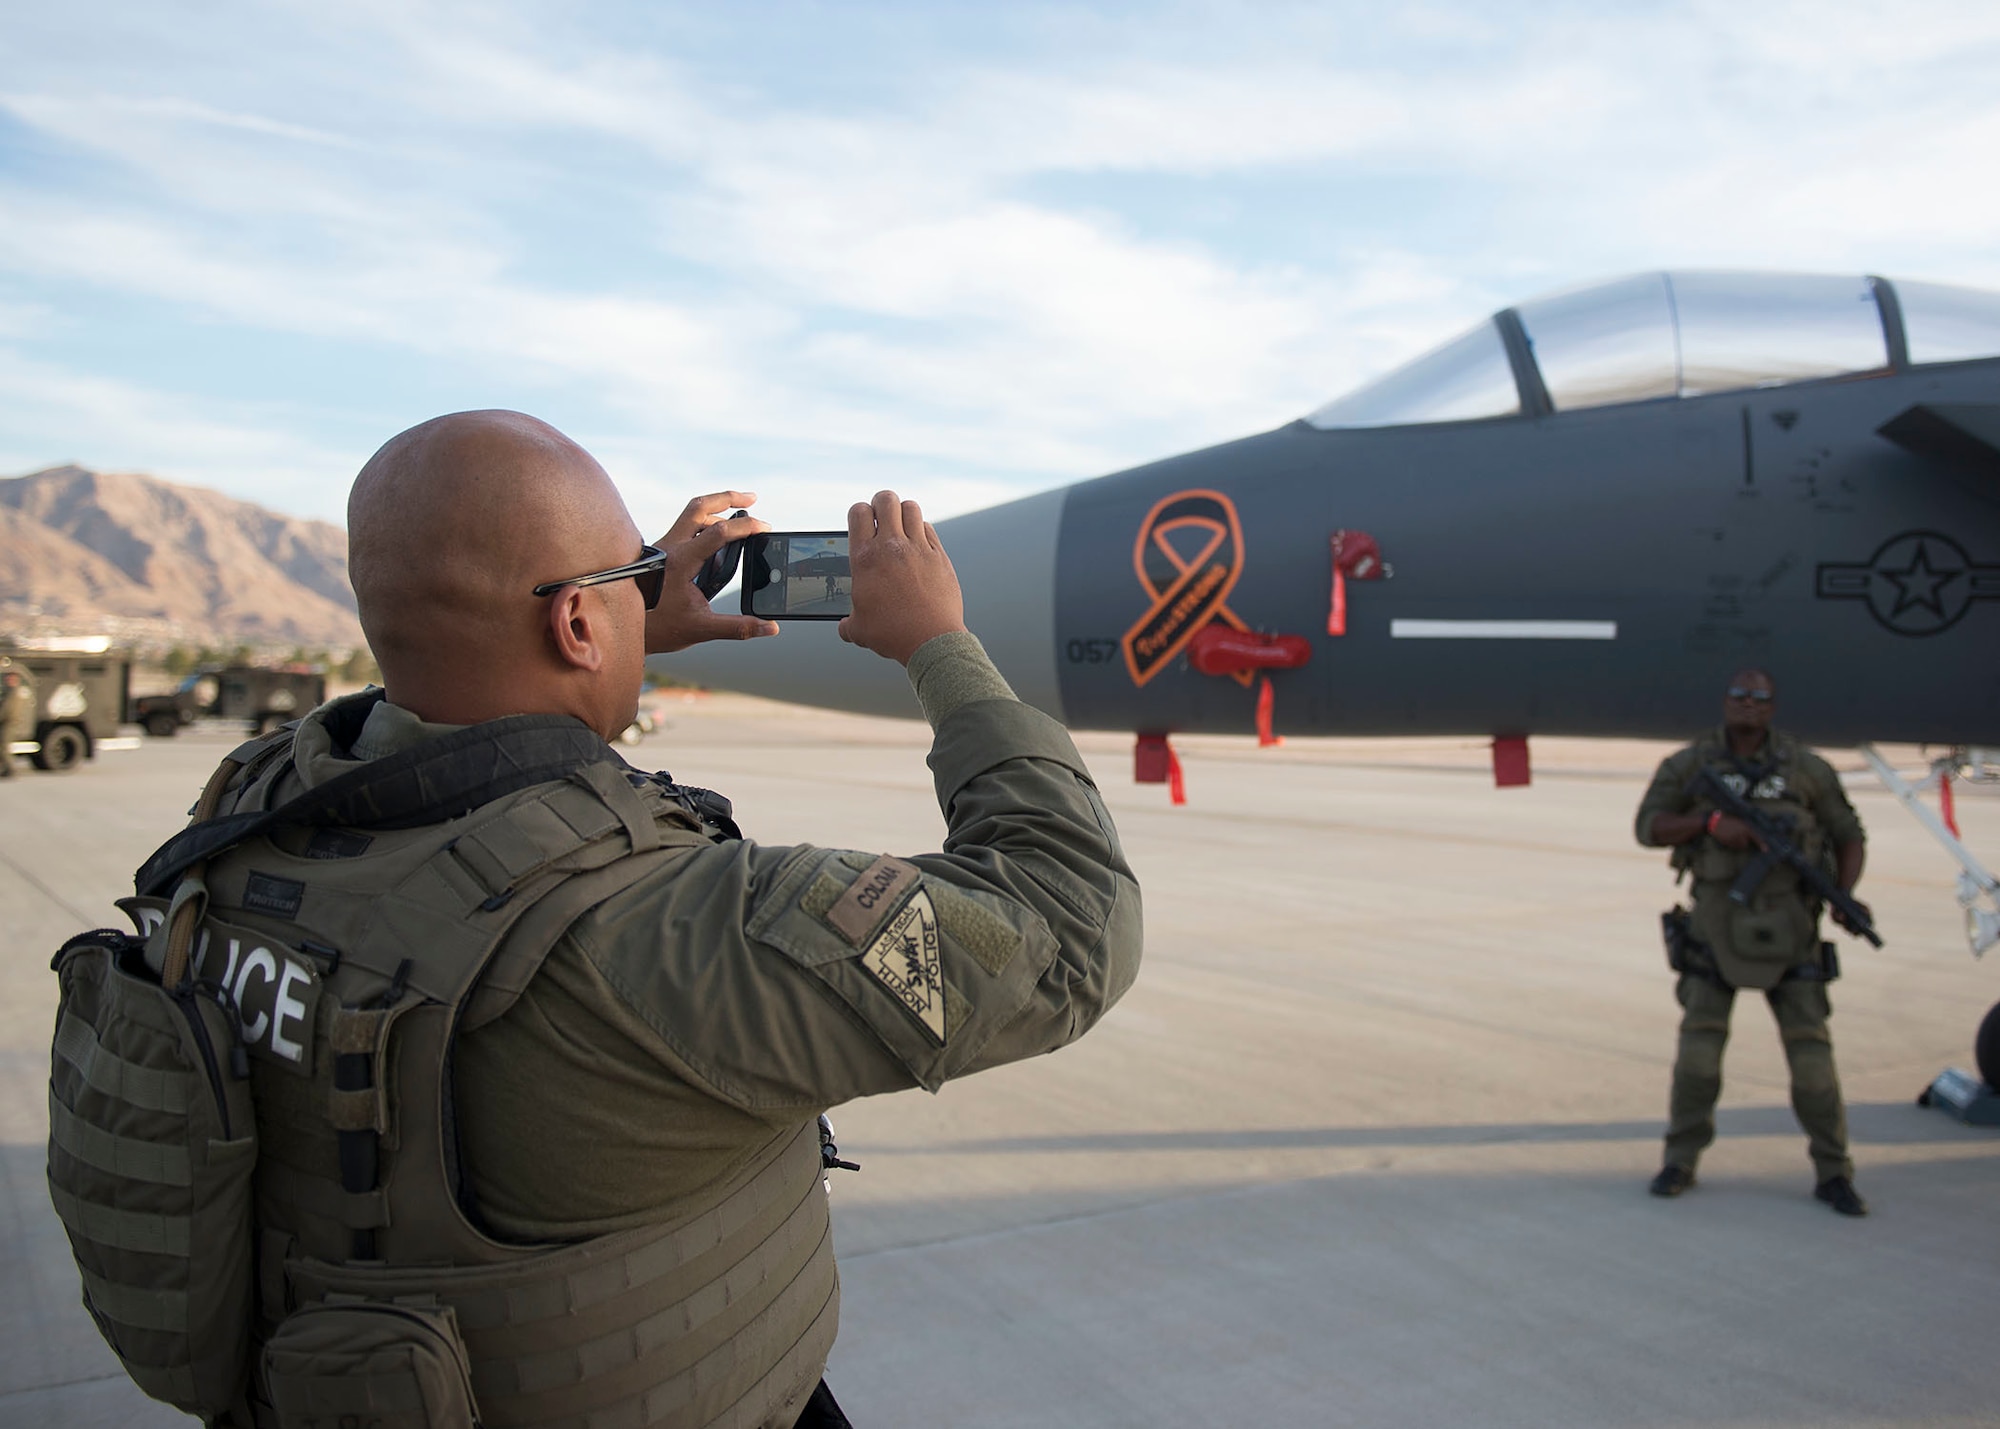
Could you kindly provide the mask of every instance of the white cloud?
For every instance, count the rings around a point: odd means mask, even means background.
[[[0,269],[30,293],[85,287],[179,303],[193,320],[410,354],[581,410],[642,486],[779,484],[804,498],[917,474],[958,498],[1078,477],[1280,423],[1511,300],[1614,272],[1676,263],[1867,270],[2000,282],[2000,195],[1979,182],[2000,137],[2000,94],[1975,79],[2000,53],[2000,10],[1972,3],[1913,6],[1890,24],[1873,7],[1703,3],[1625,14],[1560,6],[1499,16],[1478,6],[1364,7],[1165,8],[1144,24],[1041,11],[1042,47],[899,54],[873,99],[792,100],[780,74],[752,86],[661,50],[611,43],[569,10],[344,6],[339,27],[314,11],[256,12],[264,72],[229,66],[184,35],[186,64],[21,65],[40,88],[0,101],[37,135],[123,176],[98,186],[14,175],[0,189]],[[141,415],[109,428],[227,464],[243,416],[224,393],[117,391]],[[1115,191],[1065,200],[1093,175],[1143,178],[1195,196],[1222,179],[1286,193],[1278,219],[1244,198],[1238,228],[1177,223],[1170,201],[1133,209]],[[520,231],[521,211],[544,201],[550,229],[636,223],[617,266],[566,270]],[[1316,191],[1381,197],[1364,224]],[[656,471],[651,452],[692,451],[687,471]],[[1420,184],[1435,197],[1406,217],[1392,207]],[[250,424],[271,440],[305,408]],[[99,410],[75,392],[51,412]],[[828,63],[871,63],[836,46]]]
[[[185,484],[208,486],[251,498],[287,512],[344,523],[345,496],[355,465],[350,455],[325,449],[295,434],[295,412],[218,411],[219,404],[207,403],[207,415],[192,415],[193,404],[176,394],[71,372],[0,345],[0,472],[15,475],[72,461],[99,470],[139,470]]]

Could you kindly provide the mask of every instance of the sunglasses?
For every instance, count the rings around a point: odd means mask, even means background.
[[[1769,704],[1775,699],[1774,692],[1763,689],[1751,689],[1731,686],[1726,691],[1726,696],[1731,700],[1747,700],[1760,704]]]
[[[537,597],[546,597],[567,586],[585,587],[626,579],[635,579],[647,610],[653,610],[663,594],[667,555],[657,547],[645,544],[638,560],[609,569],[537,585],[532,592]]]

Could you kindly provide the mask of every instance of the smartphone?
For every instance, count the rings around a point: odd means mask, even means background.
[[[852,613],[852,588],[848,536],[843,530],[812,532],[769,532],[748,537],[743,543],[741,601],[743,613],[767,619],[836,620]]]

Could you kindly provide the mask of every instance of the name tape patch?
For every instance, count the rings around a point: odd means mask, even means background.
[[[944,983],[941,964],[938,920],[928,892],[919,887],[860,957],[861,965],[885,987],[911,1013],[937,1043],[944,1044],[947,1037]]]
[[[245,908],[290,920],[296,918],[301,908],[305,887],[304,883],[258,872],[250,872],[242,902]]]
[[[825,914],[825,921],[843,936],[851,946],[860,947],[869,940],[899,896],[919,880],[921,872],[912,865],[897,858],[882,856],[864,870]]]

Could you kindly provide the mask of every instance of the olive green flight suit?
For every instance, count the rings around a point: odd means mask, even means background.
[[[1713,973],[1684,972],[1676,990],[1683,1009],[1663,1161],[1692,1170],[1715,1135],[1714,1108],[1720,1092],[1722,1063],[1737,988],[1762,990],[1777,1023],[1790,1068],[1792,1108],[1809,1138],[1809,1152],[1820,1181],[1852,1175],[1843,1105],[1827,1022],[1831,1009],[1825,981],[1818,976],[1820,905],[1791,869],[1780,864],[1770,872],[1747,908],[1737,908],[1727,895],[1738,874],[1757,856],[1757,849],[1727,850],[1705,835],[1674,850],[1674,866],[1693,875],[1692,930],[1712,956]],[[1757,756],[1747,762],[1734,759],[1719,728],[1662,762],[1638,809],[1635,832],[1648,847],[1654,817],[1706,809],[1687,787],[1699,768],[1710,764],[1751,803],[1794,818],[1794,842],[1833,872],[1832,850],[1865,837],[1861,824],[1829,764],[1774,729]]]

